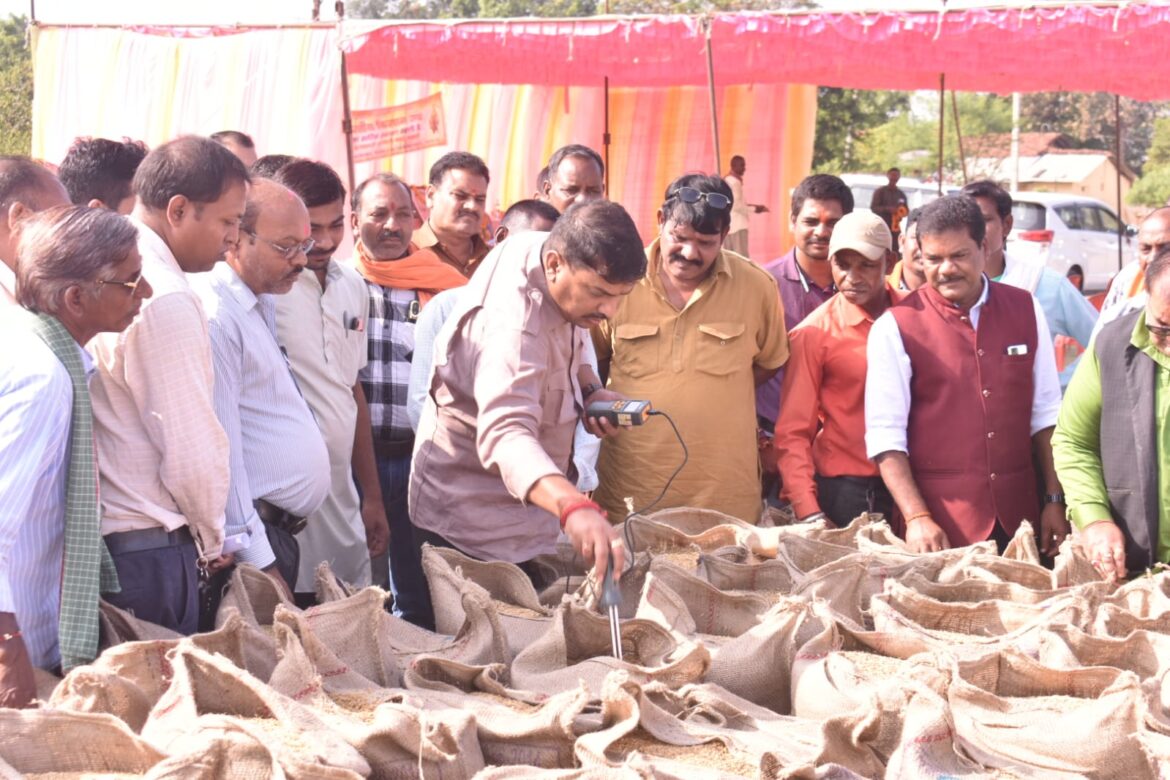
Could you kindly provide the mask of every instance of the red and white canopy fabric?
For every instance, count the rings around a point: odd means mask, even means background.
[[[941,72],[946,74],[946,88],[969,91],[1105,91],[1145,100],[1170,98],[1170,69],[1166,65],[1167,37],[1170,32],[1170,6],[1145,3],[1065,4],[1025,8],[953,7],[933,11],[815,12],[718,14],[707,19],[686,16],[608,17],[549,20],[537,19],[448,22],[346,23],[343,44],[350,72],[383,78],[470,83],[539,84],[565,86],[596,85],[606,76],[614,86],[700,85],[706,83],[705,33],[709,22],[716,80],[721,84],[799,83],[867,89],[937,89]]]

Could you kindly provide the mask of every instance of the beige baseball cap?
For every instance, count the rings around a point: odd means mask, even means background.
[[[834,226],[830,242],[829,253],[830,257],[842,249],[850,249],[858,252],[871,260],[877,260],[884,256],[885,252],[890,250],[892,245],[892,235],[889,228],[881,217],[869,211],[851,213],[844,216]]]

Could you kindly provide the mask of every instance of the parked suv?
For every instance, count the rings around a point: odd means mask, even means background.
[[[1118,254],[1118,216],[1103,202],[1092,198],[1068,194],[1036,192],[1015,192],[1013,196],[1013,227],[1008,237],[1008,252],[1015,257],[1031,257],[1039,259],[1052,268],[1073,278],[1082,277],[1084,290],[1103,291],[1119,269]],[[1122,248],[1122,263],[1132,260],[1134,227],[1125,226]]]

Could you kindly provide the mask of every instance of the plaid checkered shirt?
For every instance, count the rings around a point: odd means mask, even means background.
[[[407,402],[411,365],[414,348],[414,327],[419,311],[417,291],[389,288],[366,281],[369,297],[368,338],[368,363],[358,374],[369,405],[374,443],[407,441],[413,437],[413,431],[407,412]]]

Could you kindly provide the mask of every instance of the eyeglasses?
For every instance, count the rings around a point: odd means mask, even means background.
[[[291,260],[296,256],[298,252],[309,253],[315,247],[316,243],[313,238],[309,238],[302,242],[291,246],[285,246],[259,237],[254,231],[242,230],[242,232],[250,236],[255,240],[259,240],[267,244],[278,252],[285,260]]]
[[[140,270],[133,279],[127,281],[115,280],[96,280],[96,283],[100,286],[110,285],[123,287],[129,290],[131,294],[135,293],[138,287],[144,280],[143,274]]]
[[[1162,326],[1150,324],[1147,320],[1146,327],[1147,331],[1153,336],[1157,338],[1170,338],[1170,326]]]
[[[714,209],[722,210],[728,208],[731,204],[731,199],[721,193],[711,192],[704,192],[691,187],[681,187],[669,196],[668,200],[677,198],[684,203],[692,204],[704,200]]]

